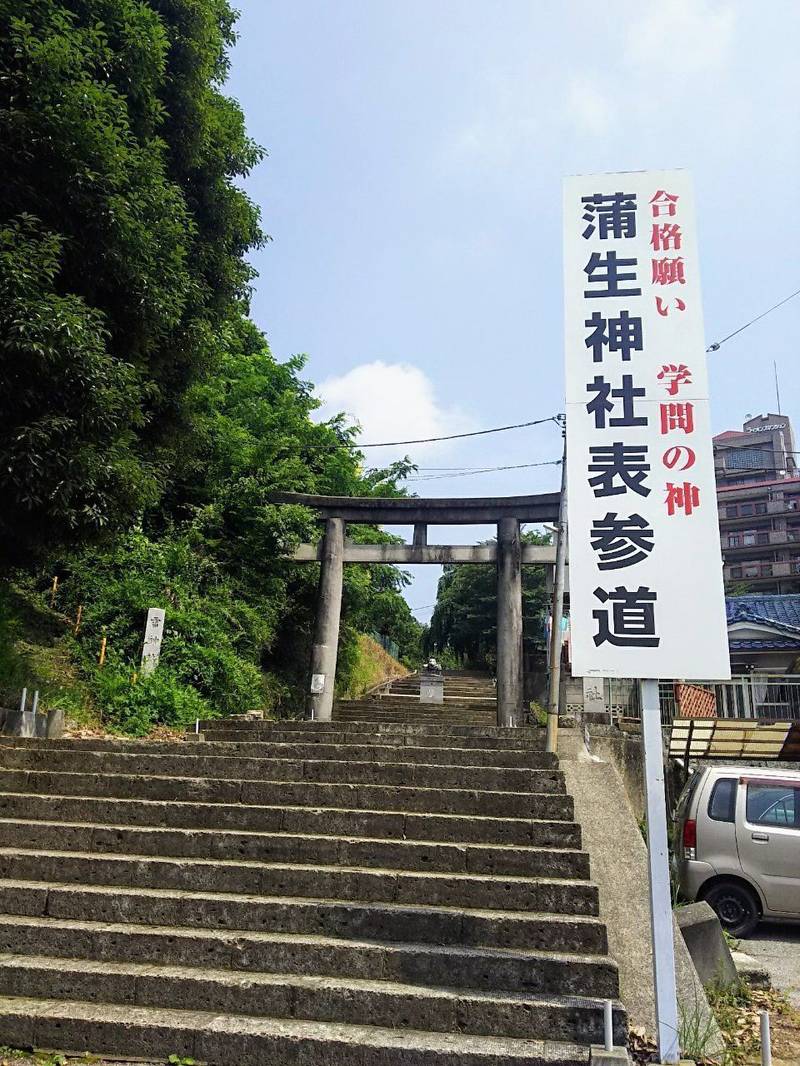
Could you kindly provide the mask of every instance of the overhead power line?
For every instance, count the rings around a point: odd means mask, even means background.
[[[420,477],[410,477],[403,480],[407,482],[415,482],[455,478],[500,471],[525,469],[537,467],[561,465],[562,459],[548,461],[470,469],[455,472],[425,475]]]
[[[361,444],[356,445],[358,449],[408,445],[438,442],[490,434],[531,427],[552,421],[557,423],[560,415],[553,415],[545,418],[522,423],[490,428],[481,430],[429,438]]]
[[[800,288],[794,292],[763,312],[747,322],[719,341],[713,343],[705,350],[708,352],[718,351],[722,344],[729,340],[756,322],[762,319],[792,299],[800,295]]]

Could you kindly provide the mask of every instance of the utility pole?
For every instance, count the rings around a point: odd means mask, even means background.
[[[566,450],[566,416],[562,415],[558,417],[562,428],[563,443],[559,519],[557,529],[556,556],[551,617],[549,660],[549,680],[546,743],[546,751],[555,753],[557,749],[560,682],[561,650],[561,630],[563,610],[567,531],[567,473]]]

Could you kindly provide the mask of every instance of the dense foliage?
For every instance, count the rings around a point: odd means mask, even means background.
[[[426,651],[434,651],[442,655],[451,655],[471,666],[493,670],[496,665],[497,620],[496,571],[494,567],[483,565],[450,565],[445,566],[437,591],[437,603],[424,638]],[[544,623],[549,606],[542,567],[522,566],[523,622],[523,640],[527,651],[542,649],[545,642]],[[551,542],[549,536],[526,531],[522,536],[523,543],[544,544]]]
[[[38,544],[71,543],[106,527],[122,527],[141,510],[156,503],[184,437],[185,395],[190,381],[216,364],[219,323],[242,309],[251,273],[243,254],[261,240],[257,211],[233,182],[252,167],[261,154],[245,135],[241,112],[219,90],[226,71],[225,48],[231,38],[232,14],[223,0],[0,0],[0,331],[0,449],[4,457],[0,477],[5,505],[0,516],[0,546],[22,557]]]
[[[54,612],[62,617],[69,658],[108,724],[141,733],[157,722],[179,725],[200,715],[241,711],[257,705],[299,710],[307,661],[317,568],[293,568],[280,558],[296,541],[318,535],[311,515],[301,508],[277,508],[268,501],[275,489],[355,495],[396,493],[406,465],[366,473],[343,420],[315,424],[313,387],[302,379],[302,358],[279,364],[246,314],[251,275],[245,254],[262,240],[257,211],[236,183],[262,155],[247,137],[240,109],[222,93],[234,18],[227,0],[0,0],[0,478],[0,549],[17,592],[45,607],[52,575],[60,576]],[[349,568],[346,578],[339,685],[346,688],[357,657],[358,632],[379,632],[396,642],[405,656],[416,656],[421,631],[400,595],[404,575],[392,567]],[[152,679],[134,679],[146,609],[152,605],[168,610],[162,663]],[[108,661],[98,669],[98,646],[105,635]],[[0,625],[14,626],[12,596]],[[69,631],[81,608],[81,627]]]

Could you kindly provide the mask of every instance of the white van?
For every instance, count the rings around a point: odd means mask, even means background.
[[[706,900],[717,914],[724,929],[737,938],[749,935],[762,918],[800,920],[800,766],[797,770],[761,769],[742,766],[703,767],[692,774],[680,797],[675,814],[676,829],[674,861],[682,895],[691,900]]]

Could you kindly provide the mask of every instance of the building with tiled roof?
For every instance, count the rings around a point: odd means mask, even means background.
[[[728,634],[733,672],[785,673],[794,671],[795,664],[800,660],[800,594],[780,595],[748,595],[726,597]]]

